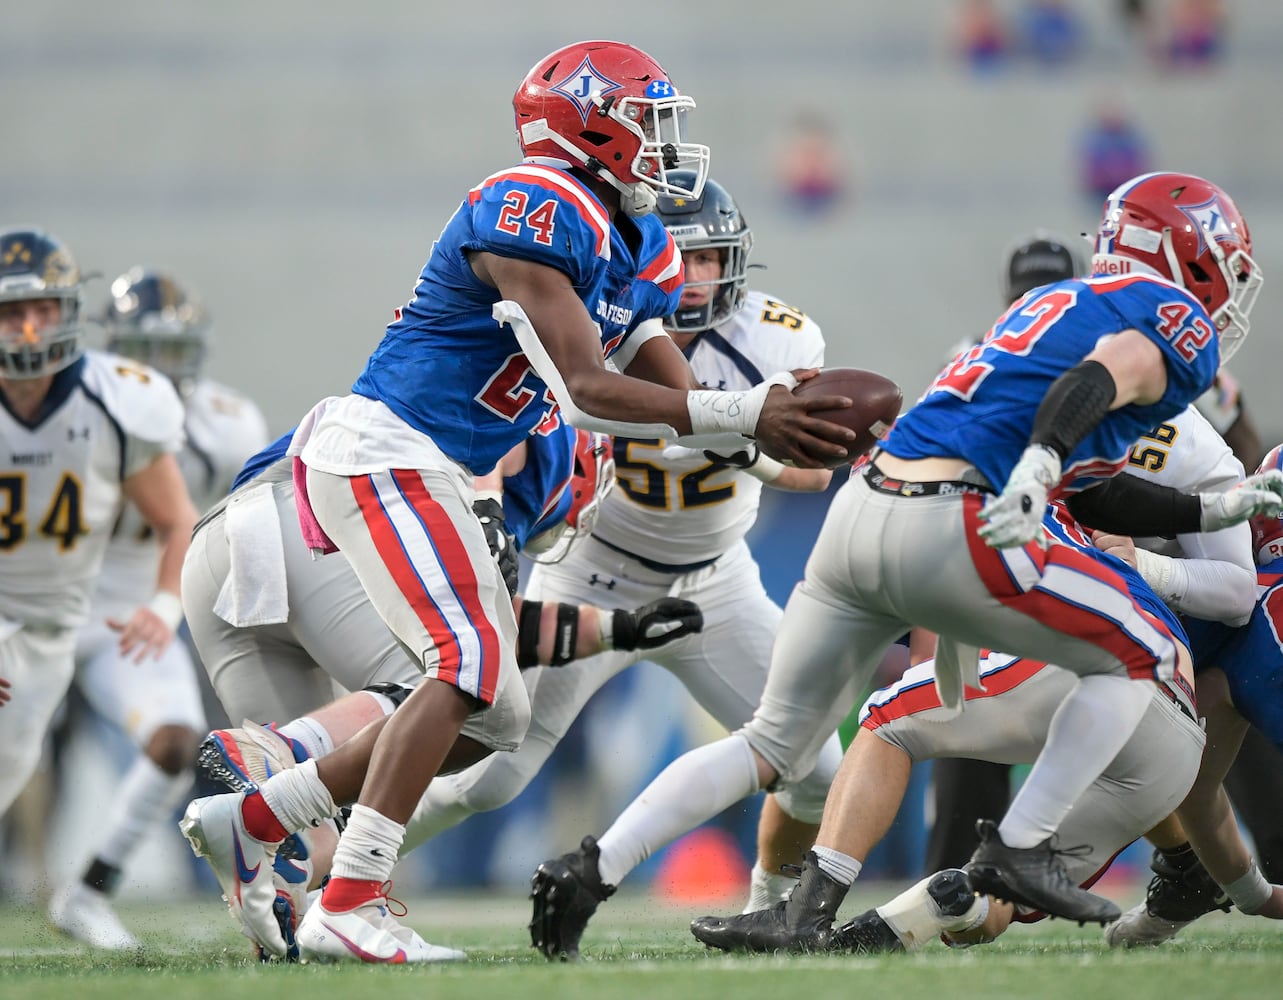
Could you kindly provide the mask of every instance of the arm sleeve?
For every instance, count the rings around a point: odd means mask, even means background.
[[[1170,487],[1162,486],[1124,473],[1067,498],[1067,505],[1072,516],[1083,525],[1111,533],[1132,536],[1172,536],[1199,533],[1201,526],[1201,505],[1197,495],[1183,493]]]

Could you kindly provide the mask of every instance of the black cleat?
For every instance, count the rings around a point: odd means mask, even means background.
[[[828,950],[832,934],[832,921],[849,887],[835,881],[820,869],[814,852],[807,851],[800,879],[787,900],[767,909],[728,917],[706,916],[697,918],[690,924],[691,934],[706,945],[726,951],[783,952],[820,952]]]
[[[1170,921],[1189,922],[1215,910],[1230,911],[1233,905],[1228,896],[1210,875],[1190,847],[1187,854],[1166,855],[1156,848],[1151,859],[1151,868],[1155,874],[1147,889],[1146,906],[1150,914]]]
[[[981,820],[976,824],[980,842],[966,869],[973,891],[1039,910],[1052,917],[1105,924],[1119,919],[1121,912],[1113,903],[1078,887],[1070,880],[1059,852],[1051,846],[1051,837],[1031,849],[1009,848],[1001,839],[996,824],[991,820]]]
[[[904,951],[904,946],[892,929],[875,909],[871,909],[834,929],[829,949],[860,954],[877,954]]]
[[[1174,937],[1191,922],[1214,910],[1230,911],[1232,902],[1203,866],[1188,844],[1168,851],[1155,850],[1151,860],[1151,868],[1155,874],[1148,887],[1145,901],[1126,912],[1121,919],[1106,928],[1105,939],[1111,947],[1156,946]]]
[[[579,943],[588,921],[600,903],[614,894],[617,887],[603,883],[598,870],[600,850],[593,836],[586,836],[581,843],[580,849],[541,863],[532,877],[530,898],[533,902],[533,916],[529,926],[532,946],[539,949],[548,959],[575,960],[579,955]]]

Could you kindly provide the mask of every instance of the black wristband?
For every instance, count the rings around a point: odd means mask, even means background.
[[[1057,452],[1063,462],[1073,450],[1107,415],[1116,395],[1116,383],[1107,368],[1095,361],[1084,361],[1060,376],[1049,388],[1036,414],[1029,444],[1049,446]]]
[[[1067,506],[1074,519],[1085,526],[1110,533],[1131,536],[1170,536],[1201,532],[1201,503],[1198,495],[1189,494],[1126,474],[1121,474],[1068,498]]]

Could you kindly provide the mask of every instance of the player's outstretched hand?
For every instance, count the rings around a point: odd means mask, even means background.
[[[1201,513],[1200,526],[1203,531],[1214,531],[1238,524],[1258,515],[1276,517],[1283,513],[1283,470],[1272,469],[1248,477],[1236,487],[1223,493],[1200,493]]]
[[[133,663],[140,663],[147,657],[159,658],[174,638],[175,629],[149,606],[140,606],[127,622],[107,617],[106,622],[109,627],[120,634],[118,645],[122,656],[132,655]]]
[[[980,511],[979,517],[984,523],[978,533],[991,548],[1006,548],[1024,545],[1038,536],[1050,492],[1059,482],[1061,475],[1061,462],[1057,452],[1044,445],[1029,445],[1013,468],[1001,494],[990,499]]]
[[[619,610],[613,611],[612,640],[614,648],[622,650],[653,649],[666,645],[684,636],[702,631],[704,620],[701,610],[694,602],[680,598],[664,597],[632,611]]]
[[[853,400],[843,396],[797,396],[786,386],[776,385],[768,392],[755,428],[754,435],[762,451],[771,457],[804,468],[820,468],[831,467],[845,460],[850,446],[857,436],[855,430],[809,415],[814,411],[846,409],[853,405]],[[815,376],[820,369],[793,370],[793,375],[800,383]]]

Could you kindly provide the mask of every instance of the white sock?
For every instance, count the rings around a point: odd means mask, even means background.
[[[753,866],[750,882],[750,896],[742,912],[747,913],[766,909],[786,899],[797,881],[795,877],[779,873],[767,872],[758,860]]]
[[[1113,675],[1089,675],[1083,677],[1054,714],[1044,748],[998,828],[1004,845],[1024,849],[1034,847],[1052,835],[1060,826],[1068,812],[1094,780],[1105,770],[1134,732],[1149,705],[1153,692],[1151,683]]]
[[[336,815],[339,811],[329,791],[319,779],[316,760],[309,760],[274,775],[259,787],[264,801],[287,830],[294,832],[317,824]]]
[[[759,790],[755,758],[746,739],[740,735],[733,735],[687,752],[675,760],[642,791],[598,840],[601,851],[599,870],[605,884],[615,885],[654,851],[712,818],[736,802]]]
[[[816,846],[811,849],[816,856],[819,868],[832,879],[845,886],[850,886],[858,876],[862,868],[862,863],[858,860],[841,852],[825,847]]]
[[[351,816],[335,851],[331,872],[335,877],[382,882],[389,880],[404,838],[405,827],[367,807],[358,804],[353,806]]]
[[[305,716],[277,728],[278,732],[282,735],[298,741],[313,759],[327,755],[334,750],[334,742],[328,731],[314,718]]]
[[[131,765],[118,791],[112,815],[96,855],[100,861],[119,868],[153,826],[166,820],[190,788],[193,776],[189,770],[173,776],[160,768],[148,757],[140,753]]]

